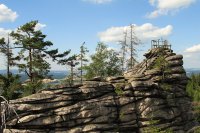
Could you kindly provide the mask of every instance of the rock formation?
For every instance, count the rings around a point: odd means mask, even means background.
[[[97,78],[89,81],[85,81],[82,85],[78,86],[52,89],[46,89],[41,91],[36,94],[16,100],[10,101],[10,105],[15,109],[19,116],[17,119],[14,113],[9,117],[7,119],[6,123],[7,127],[4,130],[5,133],[37,133],[35,132],[42,133],[92,133],[141,133],[150,132],[152,126],[153,126],[161,130],[170,130],[176,133],[185,133],[196,126],[198,124],[195,120],[195,118],[192,113],[191,100],[187,95],[185,90],[188,78],[183,67],[182,55],[177,55],[169,49],[156,48],[149,51],[145,55],[146,59],[131,70],[125,73],[124,76],[118,77],[110,77],[104,80]],[[162,63],[161,57],[165,60]]]

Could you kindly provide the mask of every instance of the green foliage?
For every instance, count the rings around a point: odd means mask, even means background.
[[[150,122],[149,120],[149,125],[146,129],[145,127],[144,133],[172,133],[174,132],[170,129],[162,130],[162,128],[161,128],[157,126],[156,126],[159,122],[159,120],[151,120]]]
[[[106,76],[106,61],[108,57],[107,45],[106,47],[106,45],[102,43],[98,43],[96,50],[96,53],[95,54],[91,56],[91,60],[92,60],[90,64],[89,65],[84,67],[84,70],[86,70],[86,75],[84,76],[88,79],[92,78],[96,76],[101,76],[102,78],[105,74]]]
[[[155,112],[153,112],[147,115],[147,116],[150,120],[149,119],[148,124],[146,128],[144,128],[144,133],[173,133],[172,129],[170,128],[164,129],[160,127],[159,128],[159,124],[160,120],[156,119],[154,119],[154,116]]]
[[[123,93],[124,93],[122,89],[118,88],[116,88],[115,91],[116,94],[119,95],[123,95]]]
[[[168,61],[166,60],[164,54],[165,56],[164,50],[165,50],[164,48],[160,48],[158,54],[159,55],[157,59],[155,61],[154,65],[151,67],[154,69],[159,69],[162,75],[162,76],[161,80],[159,84],[160,88],[164,89],[165,90],[169,90],[173,87],[169,84],[167,83],[165,83],[165,79],[169,74],[171,70],[168,64]]]
[[[5,38],[1,38],[0,40],[0,44],[3,45],[7,44],[5,42]]]
[[[119,116],[119,118],[120,120],[124,118],[124,112],[121,112]]]
[[[169,72],[171,71],[168,65],[168,60],[167,62],[164,56],[164,49],[162,48],[161,47],[158,55],[160,56],[155,60],[155,62],[151,69],[156,69],[160,70],[162,77],[159,79],[161,80],[159,84],[159,87],[165,90],[169,90],[172,88],[172,84],[171,86],[170,84],[165,82],[165,78],[167,77]]]
[[[198,102],[193,102],[193,106],[195,117],[196,115],[196,119],[199,123],[200,121],[200,103]]]
[[[85,43],[83,43],[80,48],[80,52],[79,57],[80,57],[80,61],[84,62],[88,62],[88,59],[86,57],[86,53],[89,52],[89,51],[85,45]],[[83,65],[84,65],[84,64],[83,63]]]
[[[19,56],[14,57],[14,54],[13,54],[9,40],[9,33],[8,35],[8,39],[6,43],[5,38],[1,38],[0,41],[0,51],[6,58],[7,73],[7,77],[9,77],[10,73],[10,68],[11,66],[15,66],[16,65],[16,61],[19,60]]]
[[[86,64],[84,63],[88,62],[88,59],[86,57],[86,53],[90,51],[85,47],[84,43],[85,45],[85,42],[81,45],[80,50],[79,59],[80,63],[80,67],[78,69],[80,70],[80,74],[81,82],[82,84],[83,78],[83,69]]]
[[[79,63],[77,60],[77,55],[72,55],[74,56],[70,56],[70,57],[58,60],[58,63],[64,65],[68,65],[70,68],[70,77],[67,78],[69,82],[70,87],[71,86],[74,85],[74,75],[75,77],[74,69]]]
[[[41,81],[36,81],[38,82],[29,82],[24,85],[23,90],[23,94],[22,95],[23,97],[26,96],[33,94],[42,89],[43,89],[44,85]]]
[[[67,57],[69,53],[65,52],[64,52],[60,58],[58,60],[58,64],[63,65],[70,65],[68,66],[72,65],[69,63],[72,61],[76,61],[77,55],[73,55],[69,57]],[[65,53],[66,53],[66,54],[65,55]]]
[[[156,124],[160,121],[156,120],[151,120],[149,123],[149,127],[146,128],[144,132],[145,133],[159,133],[160,132],[160,128],[156,127],[155,124]]]
[[[123,95],[124,92],[123,91],[120,86],[116,86],[115,89],[115,93],[118,95]]]
[[[9,100],[10,99],[14,99],[19,98],[22,92],[23,88],[20,81],[20,77],[18,75],[14,75],[10,74],[9,77],[8,79],[8,77],[4,75],[0,75],[0,88],[2,93],[1,95],[5,97],[5,98]]]
[[[72,86],[73,84],[72,80],[71,77],[72,79],[71,75],[69,75],[64,79],[62,80],[60,84],[62,85],[60,86]]]
[[[194,101],[200,101],[200,74],[195,74],[197,75],[193,74],[190,76],[190,79],[187,85],[186,90],[190,97],[191,96],[192,97]]]
[[[162,74],[162,79],[163,81],[166,76],[166,74],[170,72],[170,69],[168,65],[168,61],[166,61],[166,60],[163,53],[160,53],[159,57],[155,60],[155,62],[153,66],[153,68],[156,68],[160,70]]]
[[[167,65],[167,61],[166,61],[164,56],[162,55],[156,59],[154,66],[154,68],[164,69]]]
[[[49,47],[53,45],[50,41],[45,40],[46,36],[41,31],[36,29],[37,23],[38,25],[38,21],[31,21],[21,26],[10,34],[14,40],[14,47],[10,48],[9,41],[9,36],[8,39],[8,43],[7,41],[6,43],[4,38],[0,39],[0,52],[4,54],[7,60],[7,76],[1,76],[0,82],[3,95],[7,98],[12,99],[14,94],[16,97],[16,92],[18,92],[23,93],[23,97],[34,93],[43,88],[42,79],[46,78],[48,73],[50,69],[50,64],[45,59],[52,58],[54,62],[58,58],[63,58],[58,61],[65,61],[67,60],[62,57],[64,57],[70,53],[70,50],[66,51],[61,54],[58,54],[58,49],[49,50]],[[27,76],[28,76],[30,80],[28,83],[24,83],[22,87],[18,77],[10,75],[9,67],[15,65],[18,67],[20,71],[24,71]],[[12,50],[16,50],[14,49],[18,49],[18,55],[17,57],[13,57],[13,55]],[[15,63],[17,59],[19,63]],[[20,91],[17,90],[17,88],[20,88]]]
[[[195,129],[194,133],[200,133],[200,127],[196,128],[198,129]]]
[[[96,53],[91,56],[91,63],[83,68],[86,72],[85,78],[88,79],[90,79],[94,77],[99,76],[103,78],[108,76],[112,76],[121,75],[122,71],[121,73],[120,67],[121,63],[120,62],[120,58],[118,57],[118,53],[113,50],[108,50],[108,46],[102,43],[98,43],[96,50]]]
[[[18,64],[19,69],[27,74],[31,81],[31,82],[35,82],[38,80],[43,78],[47,76],[47,72],[48,73],[50,68],[50,64],[45,60],[45,58],[50,57],[55,57],[58,51],[56,50],[48,50],[49,47],[53,45],[50,41],[45,41],[46,35],[42,34],[43,33],[39,30],[36,30],[35,28],[38,23],[38,21],[32,21],[30,22],[25,24],[21,26],[15,31],[12,32],[11,35],[15,40],[15,44],[20,50],[19,55],[21,64]]]

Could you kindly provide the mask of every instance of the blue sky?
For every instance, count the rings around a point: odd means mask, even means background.
[[[114,48],[117,47],[117,43],[123,36],[123,32],[131,23],[135,25],[135,32],[144,44],[138,47],[139,52],[139,56],[138,60],[141,60],[141,55],[150,48],[150,40],[162,38],[167,39],[172,45],[173,50],[178,53],[184,55],[184,66],[188,68],[200,68],[200,1],[198,0],[14,0],[0,0],[0,37],[4,37],[10,30],[13,30],[31,20],[38,20],[40,24],[38,27],[40,29],[47,35],[47,39],[53,42],[54,44],[53,48],[59,48],[60,51],[71,49],[73,53],[78,53],[80,45],[85,41],[90,53],[94,53],[97,42],[102,41]],[[59,66],[54,63],[52,65],[52,69],[66,69],[62,66]],[[4,64],[0,63],[0,69],[4,69]],[[5,61],[1,58],[1,62]]]

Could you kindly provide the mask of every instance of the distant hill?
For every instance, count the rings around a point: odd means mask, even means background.
[[[65,78],[68,74],[68,72],[66,71],[52,70],[54,71],[50,71],[48,75],[51,76],[52,76],[53,79],[61,79]],[[26,76],[24,72],[21,72],[20,74],[18,70],[12,70],[10,71],[14,74],[19,74],[21,77],[21,81],[24,81],[28,78],[27,75]],[[0,70],[0,74],[6,74],[6,70]]]
[[[53,79],[62,79],[66,77],[69,73],[66,71],[52,70],[54,71],[50,71],[49,74],[50,75],[51,75]],[[189,76],[194,73],[195,74],[196,74],[200,73],[200,68],[187,68],[185,69],[188,76]],[[19,73],[19,71],[17,70],[12,70],[10,71],[14,74],[19,74],[21,77],[21,81],[25,81],[27,78],[27,77],[24,73],[24,72]],[[6,70],[0,70],[0,74],[6,74]]]
[[[200,74],[200,68],[187,68],[185,69],[188,76],[190,76],[192,74]]]

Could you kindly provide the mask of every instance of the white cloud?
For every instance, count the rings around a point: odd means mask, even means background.
[[[115,51],[119,51],[118,48],[110,46],[106,49],[109,51],[114,50]]]
[[[11,33],[13,30],[12,29],[8,29],[0,28],[0,38],[7,38],[9,33]],[[36,32],[38,30],[40,30],[45,27],[47,26],[44,24],[38,23],[35,28]],[[14,41],[10,36],[10,39],[11,43],[14,43]],[[17,31],[17,29],[13,29],[15,30],[13,31]]]
[[[83,0],[81,1],[88,2],[96,4],[102,4],[112,2],[114,0]]]
[[[0,38],[6,38],[9,36],[7,35],[13,31],[15,31],[16,33],[17,29],[11,30],[13,29],[8,29],[0,28]],[[37,30],[41,30],[43,28],[47,26],[45,24],[37,23],[37,25],[35,27],[36,32]],[[10,37],[10,42],[13,43],[14,43],[14,39],[13,41],[12,37]],[[6,39],[6,40],[7,40],[8,39]]]
[[[168,25],[165,27],[160,28],[149,23],[145,23],[145,24],[139,26],[137,25],[134,26],[134,30],[137,37],[143,42],[150,41],[148,40],[160,38],[162,37],[166,37],[168,36],[172,33],[173,27],[170,25]],[[100,41],[107,42],[117,42],[123,39],[124,36],[123,33],[126,29],[129,34],[127,35],[130,36],[130,26],[123,26],[119,27],[113,27],[109,28],[105,31],[98,33],[98,37],[100,38]]]
[[[156,0],[149,0],[149,2],[151,5],[155,5]]]
[[[174,14],[176,12],[183,8],[186,8],[195,2],[197,0],[149,0],[149,2],[151,5],[157,7],[155,8],[157,9],[152,12],[147,14],[147,18],[154,18],[158,17],[162,15],[166,15],[170,13]]]
[[[0,28],[0,38],[5,38],[5,42],[7,43],[8,39],[8,34],[9,34],[13,31],[17,31],[17,29],[12,30],[14,29],[8,29]],[[15,43],[15,39],[13,39],[10,35],[9,38],[10,45],[13,45]]]
[[[3,28],[0,28],[0,38],[7,38],[8,34],[11,33],[12,30],[8,29],[7,30]]]
[[[15,20],[18,16],[19,15],[15,12],[14,12],[5,5],[4,4],[0,4],[0,22],[6,22],[11,21],[11,22],[15,21]]]
[[[0,38],[5,38],[6,43],[7,42],[8,34],[11,33],[12,30],[8,29],[0,28]],[[1,52],[0,55],[0,63],[1,61],[0,65],[0,69],[6,69],[6,62],[5,58]]]
[[[195,45],[191,47],[186,49],[185,52],[188,53],[193,53],[200,52],[200,44],[196,45]]]
[[[198,45],[194,45],[184,50],[184,52],[182,53],[184,57],[184,66],[188,68],[199,68],[200,64],[199,59],[200,61],[200,44],[196,44]]]
[[[200,58],[200,54],[198,53],[183,53],[184,61],[184,67],[189,68],[200,68],[200,60],[199,62]]]
[[[35,31],[41,30],[42,29],[47,26],[46,25],[46,24],[37,23],[35,27]]]

